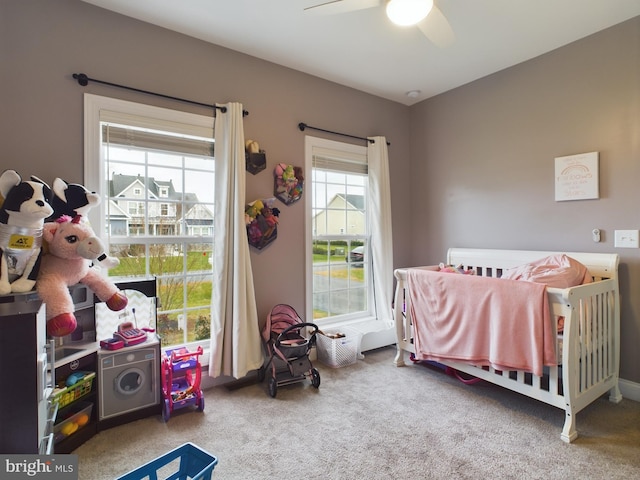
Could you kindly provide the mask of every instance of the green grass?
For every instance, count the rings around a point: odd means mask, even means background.
[[[187,287],[187,307],[209,306],[211,302],[212,284],[210,281],[203,281],[199,282],[191,282]],[[163,286],[159,287],[161,297],[162,299],[163,290]]]
[[[326,254],[313,254],[313,262],[316,263],[322,262],[326,262],[328,261],[332,263],[345,262],[345,256],[340,256],[336,255],[328,257]]]
[[[111,268],[109,274],[112,276],[126,276],[145,275],[146,261],[144,255],[138,256],[127,256],[119,257],[120,263],[117,267]],[[184,255],[178,256],[154,256],[150,257],[150,274],[173,273],[177,273],[183,270]],[[211,265],[207,262],[211,252],[196,252],[187,252],[187,271],[194,271],[211,270]]]

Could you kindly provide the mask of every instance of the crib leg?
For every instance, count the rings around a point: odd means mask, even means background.
[[[609,390],[609,401],[613,402],[614,403],[620,403],[623,397],[619,389],[618,383],[616,382],[615,386]]]
[[[575,415],[571,411],[568,405],[565,411],[565,421],[563,429],[561,436],[563,442],[570,443],[578,437],[575,422]]]
[[[401,367],[406,365],[404,359],[404,355],[405,353],[403,349],[399,346],[397,346],[397,351],[396,355],[394,359],[394,365],[397,367]]]

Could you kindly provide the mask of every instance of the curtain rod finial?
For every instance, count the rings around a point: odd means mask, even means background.
[[[298,124],[298,127],[300,131],[304,131],[307,126],[306,124],[301,122],[301,123]]]
[[[76,78],[80,86],[87,86],[88,84],[89,79],[86,74],[82,73],[76,74],[74,72],[73,77],[75,80]]]

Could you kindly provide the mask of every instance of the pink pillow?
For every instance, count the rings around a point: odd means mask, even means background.
[[[506,270],[503,274],[501,278],[516,280],[523,280],[545,284],[550,287],[563,288],[567,288],[587,283],[591,283],[592,279],[586,267],[576,260],[564,254],[556,254],[521,266]]]

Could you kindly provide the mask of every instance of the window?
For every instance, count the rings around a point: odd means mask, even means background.
[[[368,181],[366,147],[362,147],[310,137],[306,137],[306,170],[311,181],[307,186],[308,191],[307,230],[310,240],[307,245],[307,273],[308,281],[307,304],[312,308],[306,315],[318,324],[373,317],[371,259],[368,250],[370,235],[367,208],[367,191]]]
[[[120,259],[120,265],[108,271],[110,276],[126,279],[156,277],[160,302],[156,327],[165,345],[183,345],[206,340],[210,337],[212,271],[210,262],[213,243],[214,180],[215,166],[213,155],[213,118],[85,94],[85,186],[102,194],[103,202],[91,211],[90,220],[96,231],[106,232],[102,236],[109,248],[109,254]]]

